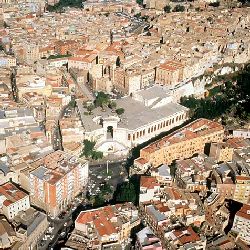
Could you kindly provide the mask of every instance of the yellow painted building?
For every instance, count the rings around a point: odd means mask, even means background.
[[[217,142],[222,142],[224,135],[224,129],[222,125],[216,122],[201,118],[195,121],[165,137],[157,141],[152,143],[145,147],[141,149],[140,154],[140,158],[144,158],[146,162],[151,164],[153,167],[157,167],[162,164],[171,164],[173,160],[189,158],[195,154],[204,152],[204,148],[206,143]]]

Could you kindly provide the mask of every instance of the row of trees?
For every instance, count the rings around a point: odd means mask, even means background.
[[[171,12],[171,8],[173,13],[174,12],[184,12],[185,11],[185,7],[182,5],[177,4],[172,10],[171,6],[170,5],[166,5],[164,8],[164,10],[166,13],[170,13]]]
[[[88,112],[88,114],[92,114],[92,112],[95,108],[100,107],[104,110],[108,107],[109,108],[113,111],[117,113],[119,115],[123,114],[125,110],[122,108],[117,108],[117,103],[114,101],[110,100],[109,96],[103,92],[98,92],[96,95],[96,100],[95,98],[94,104],[89,104],[91,105],[86,106],[86,108]]]

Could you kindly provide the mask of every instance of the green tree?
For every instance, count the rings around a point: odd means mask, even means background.
[[[87,106],[88,113],[91,114],[95,107],[93,104],[91,104]]]
[[[125,110],[122,108],[118,108],[117,110],[116,108],[116,112],[118,115],[122,115],[123,114]]]
[[[220,2],[218,0],[217,2],[213,2],[209,3],[209,6],[215,7],[219,7],[220,6]]]
[[[84,157],[93,159],[94,160],[102,159],[103,157],[103,153],[99,151],[94,150],[95,144],[95,142],[87,140],[86,138],[83,142],[84,146],[84,147],[80,155],[80,157]]]
[[[166,5],[164,8],[164,12],[166,13],[170,13],[171,11],[171,6],[170,5]]]
[[[50,11],[62,12],[63,10],[63,8],[68,7],[81,8],[82,6],[82,0],[60,0],[58,3],[52,6],[50,5],[48,5],[47,10]]]
[[[100,191],[104,194],[110,194],[112,191],[111,186],[106,182],[105,181],[101,187],[100,186]]]
[[[136,191],[133,183],[129,181],[125,181],[127,182],[124,182],[117,187],[115,194],[115,201],[118,202],[131,202],[135,203],[136,201]]]
[[[178,5],[180,4],[176,5],[173,9],[173,12],[184,12],[185,11],[185,7],[182,5]]]
[[[244,121],[249,121],[250,117],[249,106],[250,108],[250,90],[249,86],[250,72],[250,64],[248,64],[240,71],[236,75],[235,73],[223,76],[219,78],[222,84],[218,87],[210,88],[210,94],[208,97],[201,99],[197,99],[192,96],[186,97],[181,98],[181,104],[189,108],[190,108],[191,118],[196,119],[201,117],[210,119],[223,118],[223,122],[224,124],[232,119]]]
[[[51,55],[47,58],[50,59],[54,59],[68,57],[73,56],[70,54],[66,54],[64,55]]]
[[[139,18],[141,17],[141,12],[140,12],[136,14],[135,13],[134,17]]]
[[[87,140],[86,138],[83,142],[84,146],[81,156],[84,156],[88,158],[88,157],[92,157],[93,151],[95,144],[95,142]]]
[[[75,99],[73,99],[69,102],[68,106],[69,104],[69,108],[70,107],[74,109],[76,107],[76,103]]]
[[[136,0],[137,4],[141,5],[142,7],[143,3],[143,0]]]
[[[96,97],[95,102],[94,101],[96,107],[100,107],[104,108],[105,105],[108,105],[109,101],[109,99],[108,95],[103,92],[98,92]]]
[[[113,101],[111,101],[108,105],[111,110],[112,108],[112,110],[116,108],[117,107],[117,103]]]
[[[103,153],[99,151],[93,151],[92,154],[92,159],[94,160],[98,160],[103,158]]]
[[[96,195],[94,199],[94,204],[92,205],[97,206],[103,206],[103,205],[105,202],[103,197],[101,193],[100,193]]]
[[[191,226],[194,232],[198,233],[199,235],[200,231],[200,227],[196,226],[193,224],[191,224]]]
[[[116,60],[116,66],[119,67],[121,66],[121,61],[119,55]]]
[[[169,166],[170,170],[170,174],[174,179],[176,175],[177,165],[175,161]]]

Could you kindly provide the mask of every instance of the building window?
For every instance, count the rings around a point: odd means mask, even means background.
[[[150,128],[148,128],[148,133],[150,133]]]
[[[135,140],[135,134],[133,134],[133,140]]]
[[[131,135],[129,133],[128,135],[128,140],[132,139],[131,138]]]
[[[143,131],[143,137],[145,134],[145,128]]]

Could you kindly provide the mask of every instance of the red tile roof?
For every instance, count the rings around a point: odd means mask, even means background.
[[[143,158],[139,158],[135,160],[137,162],[143,165],[149,162],[145,159]]]
[[[142,149],[141,150],[141,151],[145,151],[149,153],[152,153],[156,151],[168,143],[168,145],[170,145],[178,143],[186,140],[190,140],[201,136],[207,135],[216,131],[218,131],[223,130],[223,126],[220,124],[216,122],[206,119],[202,118],[190,123],[184,127],[166,136],[161,139],[150,144]],[[182,136],[177,136],[180,135]]]
[[[244,204],[243,205],[240,210],[236,213],[236,215],[245,219],[250,220],[250,205]]]
[[[157,181],[156,177],[148,176],[141,176],[140,182],[140,186],[146,188],[150,189],[154,189],[155,186],[160,186],[157,182]]]
[[[8,206],[22,199],[26,196],[28,196],[29,195],[20,190],[13,184],[8,182],[0,186],[0,195],[5,196],[6,200],[3,203],[3,205]]]
[[[250,177],[248,176],[236,176],[236,180],[246,180],[250,181]]]
[[[94,225],[97,232],[100,236],[116,234],[119,230],[116,228],[114,223],[112,223],[111,219],[117,216],[114,213],[113,208],[110,206],[106,206],[106,207],[95,210],[83,212],[82,211],[76,220],[76,223],[83,224],[85,224],[90,223]]]
[[[173,233],[178,239],[179,242],[184,245],[184,244],[194,242],[201,240],[200,239],[199,235],[193,231],[192,227],[189,226],[187,229],[183,230],[175,230]]]

